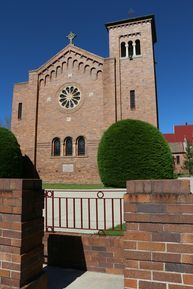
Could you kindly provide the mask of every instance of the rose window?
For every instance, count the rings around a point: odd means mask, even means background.
[[[79,89],[77,87],[73,86],[66,86],[62,91],[59,96],[59,102],[62,107],[66,109],[72,109],[76,107],[79,103],[81,99],[81,95]]]

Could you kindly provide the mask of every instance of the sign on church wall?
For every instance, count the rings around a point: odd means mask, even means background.
[[[74,172],[74,164],[63,164],[62,169],[64,170],[62,171],[66,173],[67,172],[71,173],[69,172]]]

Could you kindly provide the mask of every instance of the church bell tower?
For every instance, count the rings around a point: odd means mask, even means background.
[[[116,104],[117,120],[126,119],[138,119],[146,121],[158,127],[158,113],[157,102],[156,81],[155,70],[154,45],[156,42],[156,37],[154,15],[124,20],[106,24],[106,27],[109,33],[109,59],[115,58],[116,94]]]

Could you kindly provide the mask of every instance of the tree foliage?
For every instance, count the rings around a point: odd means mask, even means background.
[[[106,186],[121,187],[126,187],[126,180],[147,179],[168,179],[173,178],[173,158],[169,147],[159,130],[150,124],[137,120],[122,120],[112,125],[104,134],[99,145],[98,152],[98,163],[99,173],[102,181]]]
[[[3,178],[20,178],[22,175],[22,156],[19,144],[18,144],[17,140],[11,131],[5,128],[1,127],[0,128],[0,177]]]
[[[187,141],[186,140],[185,153],[184,168],[188,170],[189,174],[189,175],[193,175],[193,146],[191,142]]]

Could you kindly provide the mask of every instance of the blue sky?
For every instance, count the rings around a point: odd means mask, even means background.
[[[157,35],[157,44],[155,45],[159,111],[160,130],[163,132],[172,132],[174,124],[178,124],[193,123],[193,14],[193,0],[187,0],[100,0],[95,1],[83,0],[75,0],[71,1],[59,0],[2,0],[0,6],[0,121],[2,122],[11,115],[11,110],[12,94],[14,83],[27,81],[29,70],[37,68],[63,48],[68,42],[66,36],[71,30],[77,34],[75,45],[94,53],[104,57],[108,57],[108,35],[104,25],[109,22],[151,14],[155,15]]]

